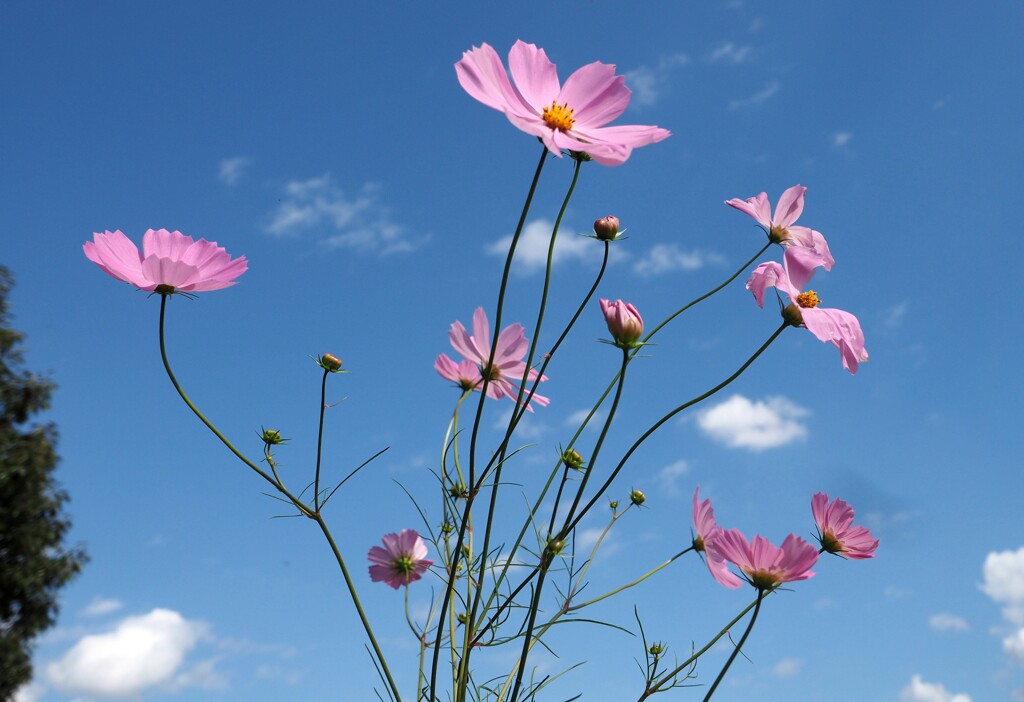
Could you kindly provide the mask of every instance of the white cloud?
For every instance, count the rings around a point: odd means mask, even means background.
[[[729,105],[730,109],[736,109],[765,102],[776,94],[779,90],[781,86],[777,81],[772,81],[765,86],[762,90],[748,97],[730,101]]]
[[[951,694],[941,684],[927,683],[923,681],[919,675],[914,675],[911,681],[901,692],[901,699],[905,702],[971,702],[970,696],[966,694]]]
[[[714,440],[733,448],[744,448],[757,451],[784,445],[805,437],[808,429],[799,421],[811,413],[782,396],[771,397],[755,402],[741,395],[734,395],[723,402],[698,414],[697,422],[700,428]]]
[[[715,48],[708,57],[708,61],[713,63],[722,62],[726,62],[732,64],[737,64],[746,60],[750,55],[752,51],[752,47],[748,46],[738,46],[731,42],[726,41]]]
[[[594,547],[604,532],[604,528],[592,528],[577,530],[574,540],[575,554],[577,559],[589,558]],[[612,555],[620,550],[620,544],[612,538],[611,532],[602,539],[596,558],[607,557]]]
[[[576,411],[569,415],[565,421],[565,425],[577,429],[586,420],[591,411],[591,408],[587,408]],[[595,431],[601,427],[606,413],[599,409],[590,420],[587,426],[587,430]]]
[[[37,702],[45,692],[45,688],[34,682],[21,686],[14,694],[13,702]]]
[[[685,459],[680,459],[662,468],[657,474],[656,479],[663,493],[668,496],[673,497],[682,494],[682,490],[678,486],[679,479],[685,476],[689,473],[689,464]]]
[[[984,580],[981,589],[994,600],[1000,603],[1024,603],[1024,546],[1015,551],[991,552],[987,555],[983,568]]]
[[[97,596],[88,604],[82,612],[83,616],[101,616],[118,610],[123,607],[123,603],[117,599],[111,598],[102,598]]]
[[[284,188],[284,198],[273,213],[265,230],[272,235],[281,237],[297,235],[306,230],[317,230],[321,235],[322,243],[329,248],[345,248],[384,255],[413,251],[424,243],[427,237],[413,237],[402,227],[391,221],[389,211],[378,203],[378,186],[366,184],[355,197],[350,197],[332,183],[328,173],[320,177],[287,183]]]
[[[632,104],[644,107],[652,106],[657,102],[667,89],[671,74],[675,69],[689,63],[689,59],[684,53],[678,53],[662,57],[657,65],[652,67],[642,66],[625,73],[626,83],[632,92]]]
[[[802,668],[804,663],[801,659],[787,658],[781,660],[773,667],[772,671],[775,676],[781,678],[790,678],[796,676]]]
[[[840,131],[835,133],[831,137],[832,145],[837,148],[843,148],[848,145],[853,137],[852,133],[845,131]]]
[[[218,178],[227,185],[232,186],[236,185],[241,178],[252,161],[247,157],[233,157],[221,160],[219,166]]]
[[[514,262],[514,267],[518,273],[527,274],[544,270],[546,266],[551,233],[554,224],[548,219],[539,219],[526,224],[517,243]],[[602,255],[602,247],[590,238],[577,235],[562,227],[557,238],[552,256],[552,266],[571,260],[581,261],[588,260],[599,262]],[[485,248],[487,253],[493,255],[506,256],[513,237],[509,234]]]
[[[634,272],[647,277],[678,270],[691,271],[699,269],[711,262],[717,263],[721,261],[720,257],[714,254],[707,254],[697,250],[691,251],[684,251],[678,244],[658,244],[651,248],[645,256],[633,263]]]
[[[967,621],[961,617],[948,613],[943,612],[931,616],[928,621],[930,628],[937,631],[967,631],[969,628]]]
[[[207,626],[201,622],[187,620],[175,611],[157,608],[145,615],[125,618],[112,631],[83,637],[59,660],[46,667],[50,683],[67,692],[99,697],[132,697],[153,686],[173,684],[187,654],[205,633]]]
[[[1013,660],[1024,666],[1024,628],[1021,628],[1009,637],[1004,638],[1003,643],[1003,649]]]

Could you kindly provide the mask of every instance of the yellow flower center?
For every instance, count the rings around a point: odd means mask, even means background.
[[[811,290],[802,293],[797,296],[796,301],[799,306],[805,308],[814,308],[819,305],[820,301],[815,291]]]
[[[550,107],[545,107],[543,110],[542,119],[552,128],[564,131],[571,129],[574,124],[575,120],[572,115],[574,110],[568,107],[567,102],[559,106],[553,101]]]

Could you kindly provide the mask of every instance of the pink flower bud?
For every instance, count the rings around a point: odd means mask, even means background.
[[[605,241],[610,241],[615,239],[619,232],[620,222],[618,218],[612,215],[608,215],[595,221],[594,226],[594,231],[598,239]]]
[[[632,304],[617,300],[613,302],[601,298],[600,304],[609,330],[617,345],[623,348],[630,348],[635,347],[644,330],[643,321],[638,311]]]

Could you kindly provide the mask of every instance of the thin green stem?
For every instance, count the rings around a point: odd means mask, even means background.
[[[314,510],[319,513],[320,509],[320,492],[319,488],[323,438],[324,419],[326,408],[326,384],[329,371],[325,368],[322,378],[321,389],[318,432],[314,488]]]
[[[656,422],[636,440],[626,452],[614,470],[602,486],[572,522],[563,527],[562,533],[567,533],[573,529],[609,487],[623,467],[636,450],[656,431],[666,422],[677,414],[715,394],[727,386],[737,378],[763,353],[789,324],[784,322],[761,346],[758,350],[731,375],[713,388],[673,409]]]
[[[275,480],[239,451],[203,414],[192,402],[182,388],[171,368],[166,351],[165,334],[165,317],[168,295],[162,295],[159,322],[159,340],[161,356],[165,370],[174,387],[184,402],[212,433],[237,457],[250,468],[270,483],[294,505],[301,513],[317,522],[330,546],[342,573],[351,598],[395,700],[400,702],[401,697],[387,665],[384,655],[376,641],[369,622],[361,606],[355,587],[341,553],[321,515],[310,508],[284,487],[280,480]]]
[[[635,580],[597,597],[577,605],[568,606],[565,611],[570,612],[578,610],[608,598],[633,587],[643,582],[669,565],[686,553],[694,549],[692,546],[673,556],[666,561]]]
[[[465,532],[476,496],[475,484],[476,480],[475,468],[476,448],[483,408],[489,383],[488,374],[484,374],[484,379],[480,390],[481,396],[478,404],[470,439],[469,480],[467,486],[471,490],[467,496],[453,554],[453,559],[446,577],[447,582],[440,612],[431,666],[430,689],[430,700],[436,699],[438,665],[441,645],[444,634],[443,624],[451,602],[453,583],[457,576],[457,566],[465,536]],[[544,164],[547,158],[547,149],[542,145],[542,150],[507,256],[500,285],[494,323],[494,333],[492,339],[488,367],[492,365],[498,339],[505,297],[511,266],[518,240],[521,235]]]
[[[758,589],[758,595],[752,616],[741,638],[735,647],[732,653],[705,696],[703,702],[708,702],[738,655],[750,634],[758,617],[759,611],[766,592],[762,589]]]

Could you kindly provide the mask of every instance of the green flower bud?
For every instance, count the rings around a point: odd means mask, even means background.
[[[646,500],[646,496],[641,490],[633,489],[629,494],[630,499],[632,503],[637,506],[641,506]]]

